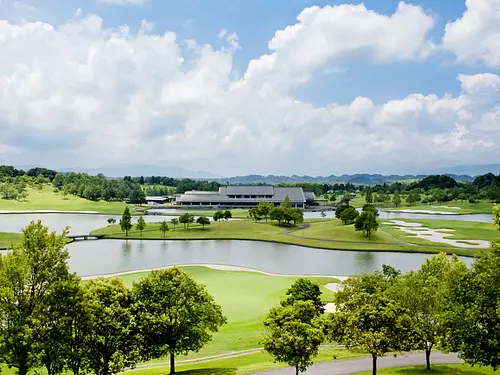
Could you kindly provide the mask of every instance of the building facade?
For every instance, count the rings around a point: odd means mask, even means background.
[[[272,202],[275,206],[279,206],[287,196],[289,197],[292,207],[303,208],[305,207],[307,200],[302,188],[298,187],[251,186],[234,186],[230,185],[221,187],[216,191],[209,192],[199,191],[187,191],[183,194],[176,195],[176,204],[183,206],[203,206],[227,208],[243,208],[256,207],[262,201]]]

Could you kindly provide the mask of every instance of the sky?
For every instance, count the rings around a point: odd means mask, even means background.
[[[0,0],[0,164],[44,166],[50,168],[95,168],[113,165],[154,165],[207,171],[220,176],[252,174],[321,175],[352,173],[417,174],[455,165],[500,163],[500,0],[422,0],[418,1],[368,0],[362,2],[291,0]]]

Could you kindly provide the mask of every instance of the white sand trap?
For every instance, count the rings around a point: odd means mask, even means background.
[[[432,229],[424,227],[419,223],[414,223],[397,220],[393,220],[387,224],[391,225],[405,233],[411,234],[412,236],[434,242],[448,244],[456,247],[476,249],[485,248],[490,248],[490,242],[482,240],[456,240],[448,238],[456,230],[443,228],[441,229]]]
[[[339,281],[339,283],[329,283],[325,284],[325,288],[326,288],[334,292],[336,292],[342,289],[342,285]],[[333,302],[330,302],[326,303],[324,308],[326,313],[335,313],[336,311],[336,306]],[[350,277],[337,277],[341,282],[349,278]]]
[[[325,313],[335,313],[336,311],[336,305],[334,303],[330,302],[328,303],[326,303],[324,307],[325,311]]]
[[[443,206],[430,206],[433,208],[442,208],[461,210],[461,208],[456,206],[445,206],[441,205]]]

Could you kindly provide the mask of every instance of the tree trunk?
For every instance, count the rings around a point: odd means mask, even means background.
[[[175,356],[173,351],[171,351],[170,354],[170,375],[176,374],[175,373]]]
[[[372,375],[376,375],[377,373],[377,356],[373,355],[372,356],[373,367],[372,370]]]
[[[18,368],[18,375],[26,375],[27,373],[26,361],[22,363],[21,362]]]
[[[431,369],[430,362],[431,347],[427,346],[426,347],[425,351],[426,359],[426,369],[429,370]]]
[[[295,367],[296,373],[296,375],[299,375],[299,368],[298,363]]]

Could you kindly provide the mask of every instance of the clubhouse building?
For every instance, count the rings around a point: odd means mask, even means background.
[[[203,191],[187,191],[183,194],[176,195],[176,204],[183,206],[203,206],[227,208],[245,208],[258,206],[259,202],[264,201],[270,202],[277,206],[279,206],[287,196],[289,197],[292,207],[303,208],[311,199],[314,201],[314,193],[304,193],[301,187],[251,186],[229,185],[220,187],[218,191],[213,191],[209,192]]]

